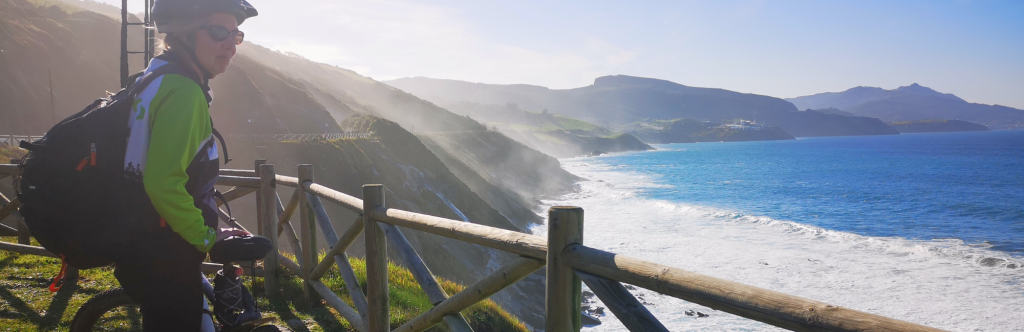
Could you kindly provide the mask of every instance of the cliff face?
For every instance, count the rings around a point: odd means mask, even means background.
[[[488,182],[502,188],[507,188],[510,194],[517,195],[519,201],[528,206],[534,206],[536,198],[546,194],[558,193],[572,187],[574,181],[578,179],[560,168],[558,161],[554,158],[527,147],[496,132],[449,132],[424,134],[419,135],[428,148],[436,154],[458,161],[481,176]]]
[[[329,110],[339,108],[333,104],[347,105],[350,111],[331,111],[340,120],[354,113],[370,114],[393,120],[407,130],[422,137],[445,137],[424,143],[454,170],[471,169],[475,174],[456,170],[460,179],[473,185],[480,195],[487,198],[503,196],[520,197],[527,207],[532,208],[537,197],[544,193],[551,193],[543,190],[562,191],[571,189],[575,177],[561,169],[557,160],[540,157],[540,153],[515,142],[503,134],[491,132],[482,124],[468,117],[459,115],[400,90],[357,74],[351,71],[310,61],[295,55],[284,54],[254,45],[243,45],[240,52],[281,71],[287,72],[316,94]],[[521,156],[527,160],[544,160],[535,164],[517,163],[509,164],[502,158],[493,158],[494,155]],[[526,216],[512,208],[502,211],[514,219],[524,222],[534,222],[537,218]],[[540,187],[526,187],[500,179],[527,179]],[[487,183],[477,183],[482,177]],[[496,206],[505,205],[494,200]]]

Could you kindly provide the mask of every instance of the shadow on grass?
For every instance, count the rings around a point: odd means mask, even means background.
[[[24,281],[35,284],[23,285],[0,284],[0,299],[17,312],[0,311],[0,317],[18,319],[27,319],[41,330],[50,330],[56,328],[60,323],[61,319],[64,315],[72,298],[81,288],[75,283],[67,283],[51,298],[50,303],[42,316],[37,312],[27,303],[23,300],[18,295],[11,292],[10,288],[33,288],[45,290],[49,286],[50,280],[43,278],[8,277],[4,279],[11,280]]]

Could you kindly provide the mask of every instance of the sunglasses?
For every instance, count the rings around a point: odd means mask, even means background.
[[[230,31],[226,28],[222,26],[215,25],[211,26],[203,26],[199,28],[208,31],[210,36],[214,41],[218,42],[222,42],[231,37],[233,38],[235,43],[239,45],[243,42],[244,38],[244,32],[238,30]]]

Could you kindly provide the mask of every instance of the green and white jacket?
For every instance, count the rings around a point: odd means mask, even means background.
[[[168,226],[201,252],[209,252],[216,238],[217,207],[214,197],[214,187],[219,171],[219,159],[209,108],[212,97],[206,84],[201,85],[191,78],[177,74],[168,74],[157,78],[142,90],[133,102],[128,122],[130,129],[124,166],[143,186],[160,218],[159,222],[162,227]],[[152,59],[146,73],[169,64],[173,59],[169,54]]]

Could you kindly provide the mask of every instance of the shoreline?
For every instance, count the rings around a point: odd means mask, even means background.
[[[1024,301],[1008,295],[1024,293],[1024,288],[1011,282],[1019,279],[1023,270],[1021,260],[1005,253],[967,244],[960,240],[915,240],[892,237],[872,237],[720,209],[655,199],[639,194],[640,190],[661,186],[651,175],[619,170],[600,162],[601,157],[560,158],[564,170],[588,180],[577,183],[578,190],[563,196],[542,200],[544,210],[551,205],[579,205],[587,211],[585,245],[713,276],[890,317],[952,330],[969,330],[1006,331],[1024,328],[1024,323],[1011,319],[1013,312],[1024,310]],[[634,293],[646,299],[652,312],[661,317],[670,329],[705,330],[740,329],[771,330],[775,328],[721,313],[703,307],[672,299],[641,289]],[[613,316],[603,316],[601,324],[587,331],[624,331]],[[712,314],[710,318],[698,318],[685,315],[688,309]],[[656,215],[641,219],[638,204],[646,211],[655,210]],[[547,225],[539,225],[530,229],[543,237]],[[942,302],[938,307],[922,308],[920,303]],[[894,294],[886,292],[892,287],[904,288]],[[623,152],[611,156],[637,153]],[[949,317],[963,317],[959,321]]]

